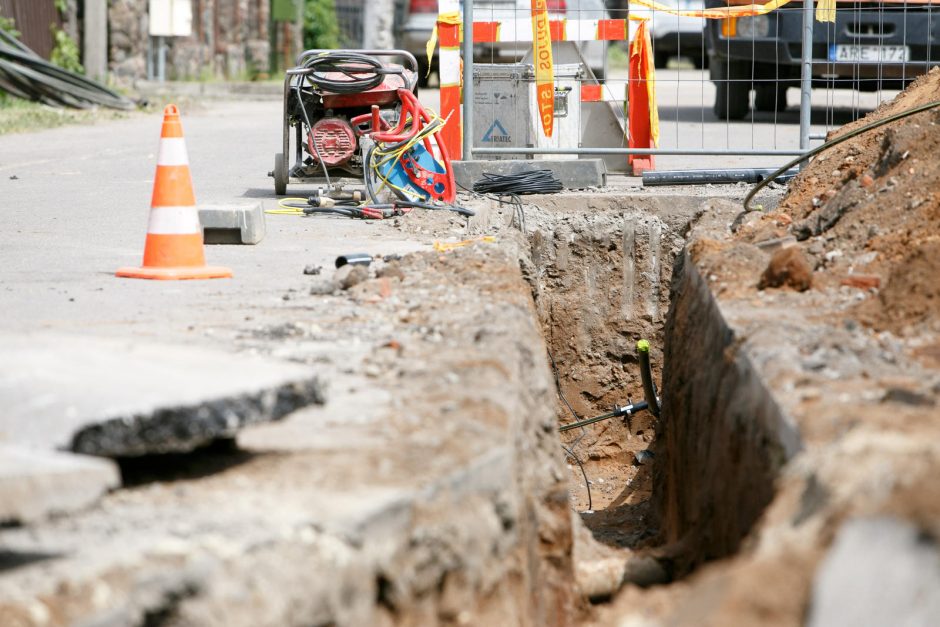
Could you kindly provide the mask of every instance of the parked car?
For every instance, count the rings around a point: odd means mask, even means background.
[[[666,67],[669,60],[674,57],[686,57],[699,69],[707,67],[708,57],[704,43],[704,32],[705,20],[702,18],[678,16],[637,6],[630,9],[630,15],[648,18],[648,28],[652,41],[655,67],[662,68]],[[686,11],[700,10],[704,8],[704,0],[659,0],[660,3],[669,7]],[[638,22],[630,21],[630,37],[632,41]]]
[[[835,23],[815,22],[812,50],[814,83],[835,87],[871,91],[882,89],[901,89],[913,79],[929,70],[928,60],[940,60],[940,37],[935,36],[936,19],[930,20],[930,6],[922,0],[909,0],[902,6],[858,0],[850,5],[840,5]],[[708,20],[706,36],[710,52],[710,77],[717,87],[713,113],[719,118],[732,120],[744,118],[750,109],[750,92],[755,91],[754,108],[758,111],[778,111],[786,108],[786,88],[799,86],[802,51],[802,10],[777,10],[766,15],[733,20]],[[726,6],[726,0],[706,0],[706,6]]]
[[[408,0],[406,15],[399,33],[399,47],[411,52],[419,59],[422,81],[427,74],[427,61],[426,44],[429,39],[438,15],[438,0]],[[531,15],[530,0],[478,0],[473,3],[474,21],[498,21],[510,19],[525,19]],[[546,0],[551,19],[605,19],[609,17],[603,0]],[[531,43],[507,43],[494,44],[477,44],[474,49],[474,61],[484,63],[500,63],[520,60],[531,47]],[[580,42],[581,54],[596,76],[602,79],[607,46],[607,41]]]

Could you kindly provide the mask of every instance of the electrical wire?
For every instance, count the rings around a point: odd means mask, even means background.
[[[502,198],[506,195],[497,196],[472,190],[455,181],[457,186],[464,191],[478,198],[485,198],[495,202],[501,206],[505,204],[509,204],[513,206],[513,216],[510,220],[509,226],[512,226],[513,222],[518,220],[519,227],[523,235],[527,233],[525,214],[524,208],[526,204],[517,194],[508,194],[509,200],[507,201]]]
[[[570,448],[564,444],[560,444],[565,451],[578,465],[582,473],[587,493],[588,501],[588,509],[593,511],[592,497],[590,483],[582,462],[573,451],[586,435],[586,431],[582,426],[582,433],[572,444]],[[568,409],[572,414],[577,422],[580,418],[568,401],[562,391],[558,374],[557,366],[551,351],[546,351],[549,357],[551,362],[558,395]]]
[[[313,137],[313,130],[303,98],[301,89],[305,77],[301,77],[297,85],[294,86],[296,93],[299,106],[302,112],[309,134],[309,145],[313,147],[317,160],[321,165],[328,189],[333,187],[329,176],[327,165],[323,160],[316,142]]]
[[[556,193],[564,189],[562,183],[554,176],[550,170],[534,170],[507,175],[500,175],[488,173],[483,173],[483,179],[474,183],[472,191],[484,193],[502,193],[519,195]]]
[[[752,188],[743,201],[745,212],[758,211],[762,209],[751,209],[750,203],[758,192],[788,170],[830,148],[864,133],[890,123],[940,106],[940,101],[934,101],[903,111],[853,130],[837,138],[830,140],[792,160],[778,169]]]

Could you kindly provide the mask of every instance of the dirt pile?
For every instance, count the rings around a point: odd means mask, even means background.
[[[854,317],[874,328],[908,336],[927,330],[940,330],[940,207],[940,161],[936,158],[940,145],[940,107],[914,115],[853,138],[819,155],[791,184],[790,191],[778,208],[761,219],[744,226],[738,233],[743,240],[758,244],[774,238],[793,236],[813,259],[819,287],[840,285],[871,290],[872,296],[855,308]],[[935,69],[912,84],[907,90],[869,115],[832,133],[829,139],[842,136],[873,121],[937,100],[940,94],[940,69]]]

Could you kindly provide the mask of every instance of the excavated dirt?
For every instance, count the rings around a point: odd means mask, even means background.
[[[656,518],[668,543],[656,549],[662,563],[675,556],[673,576],[708,561],[680,582],[650,590],[628,587],[597,612],[596,624],[745,626],[750,625],[935,624],[940,616],[937,567],[940,562],[940,518],[936,506],[936,478],[940,472],[940,284],[940,114],[931,110],[854,138],[816,158],[794,181],[786,198],[772,212],[741,215],[739,210],[700,216],[692,225],[687,249],[674,266],[672,310],[665,331],[664,421],[652,448],[659,458],[667,450],[667,467],[654,469],[654,502],[664,506]],[[940,70],[934,70],[892,101],[839,133],[938,98]]]
[[[940,109],[931,109],[858,136],[822,153],[792,182],[790,192],[776,210],[741,230],[741,240],[756,243],[776,237],[793,236],[815,261],[816,277],[822,285],[869,288],[871,295],[852,312],[857,319],[874,328],[906,336],[940,329],[940,243],[940,161],[935,157],[940,149]],[[876,120],[937,100],[940,93],[940,69],[935,69],[912,84],[907,90],[869,115],[832,133],[829,139],[839,137]]]

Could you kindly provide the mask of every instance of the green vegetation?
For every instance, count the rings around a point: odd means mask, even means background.
[[[129,117],[130,113],[102,109],[92,110],[82,110],[60,109],[10,97],[0,94],[0,135],[22,132],[27,132],[59,127],[72,124],[88,124],[100,120],[123,119]]]
[[[53,24],[50,28],[54,39],[54,46],[50,56],[50,61],[56,65],[66,70],[80,74],[84,74],[84,69],[80,61],[80,52],[76,42],[64,31]]]
[[[0,16],[0,30],[4,31],[8,34],[17,39],[20,37],[21,33],[15,29],[15,21],[11,18]]]
[[[608,48],[608,67],[612,69],[626,69],[629,65],[629,58],[626,45],[618,42],[611,44]]]
[[[318,48],[327,49],[334,49],[340,47],[340,33],[338,25],[334,0],[305,0],[304,15],[304,45],[306,49]]]

